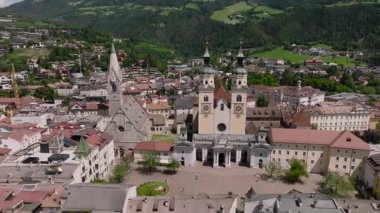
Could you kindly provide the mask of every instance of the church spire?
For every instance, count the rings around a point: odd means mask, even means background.
[[[108,98],[107,96],[109,103],[109,114],[112,115],[117,112],[120,107],[121,105],[122,107],[122,87],[121,89],[122,82],[122,78],[121,71],[117,56],[114,45],[112,42],[110,53],[110,60],[109,69],[107,74],[108,90]]]
[[[245,59],[242,49],[242,41],[240,41],[240,47],[239,52],[237,56],[237,66],[241,68],[244,67],[244,57]]]
[[[116,51],[113,42],[111,45],[110,57],[109,68],[109,72],[113,72],[113,73],[117,79],[121,80],[121,75],[120,66],[118,60]]]
[[[204,59],[204,66],[210,66],[210,56],[208,48],[208,42],[206,42],[206,47],[205,52],[203,57]]]

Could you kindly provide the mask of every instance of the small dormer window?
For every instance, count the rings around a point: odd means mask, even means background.
[[[208,95],[204,96],[204,102],[208,102],[209,101],[209,97],[207,96]]]
[[[346,142],[351,142],[351,138],[349,137],[347,137],[346,140]]]
[[[224,111],[224,106],[223,102],[220,106],[220,110],[223,111]]]

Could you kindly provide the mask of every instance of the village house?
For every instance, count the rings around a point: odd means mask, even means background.
[[[139,162],[144,160],[144,154],[149,153],[155,154],[157,157],[159,163],[170,163],[171,161],[172,149],[172,145],[166,142],[154,141],[142,141],[138,143],[137,143],[134,149],[133,155],[135,162]]]
[[[330,131],[320,130],[298,129],[288,129],[272,128],[269,133],[269,140],[273,149],[270,157],[272,162],[279,162],[283,168],[289,168],[289,163],[292,158],[295,158],[301,160],[307,164],[307,172],[324,174],[329,171],[346,174],[355,179],[363,180],[364,166],[365,158],[369,155],[370,151],[369,145],[349,131]]]
[[[262,95],[266,96],[269,100],[273,100],[278,103],[283,103],[288,104],[294,106],[300,105],[307,106],[313,106],[325,100],[325,92],[318,89],[315,89],[309,86],[305,87],[301,87],[301,81],[298,81],[298,86],[292,86],[270,87],[259,85],[254,85],[252,88],[253,95],[257,96]]]
[[[169,104],[166,102],[156,102],[158,103],[153,103],[147,104],[146,109],[148,113],[148,114],[153,115],[162,115],[166,118],[170,118],[169,117],[171,113],[169,112],[171,112]]]
[[[40,132],[27,129],[19,129],[21,130],[16,130],[11,133],[7,134],[3,136],[0,143],[0,147],[5,148],[7,148],[11,150],[10,154],[14,154],[16,152],[26,148],[27,147],[33,144],[37,143],[41,141],[41,134]]]

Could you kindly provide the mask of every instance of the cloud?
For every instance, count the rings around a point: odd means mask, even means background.
[[[22,1],[24,0],[0,0],[0,8],[3,7],[5,7],[18,2]]]

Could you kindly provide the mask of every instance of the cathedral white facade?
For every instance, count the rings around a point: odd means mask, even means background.
[[[114,46],[112,45],[110,57],[110,63],[107,75],[107,83],[109,107],[109,112],[107,116],[100,120],[97,126],[100,130],[108,133],[113,136],[117,155],[123,156],[126,150],[132,150],[137,143],[144,140],[149,140],[151,136],[150,129],[151,125],[148,114],[145,111],[132,96],[123,97],[122,88],[122,76],[120,66],[118,62],[116,52]]]
[[[267,165],[271,148],[265,139],[265,133],[259,133],[258,136],[246,134],[247,91],[247,73],[243,65],[244,57],[241,48],[237,57],[237,66],[234,71],[232,78],[232,86],[231,91],[228,91],[221,85],[216,86],[214,78],[217,73],[210,64],[210,55],[207,47],[204,56],[204,63],[202,77],[202,84],[199,88],[198,106],[194,108],[193,115],[197,118],[198,126],[197,134],[193,134],[191,142],[186,140],[186,128],[181,128],[181,139],[174,145],[174,157],[185,166],[194,166],[196,161],[216,167],[231,167],[232,163],[258,168]]]

